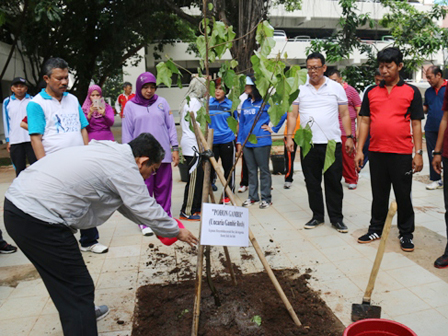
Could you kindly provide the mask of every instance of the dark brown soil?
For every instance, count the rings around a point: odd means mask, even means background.
[[[344,325],[338,320],[317,293],[309,289],[307,281],[310,277],[309,273],[301,274],[296,270],[275,271],[277,278],[303,325],[299,328],[295,325],[266,273],[260,273],[243,275],[238,274],[238,284],[235,288],[228,279],[220,276],[214,278],[214,283],[219,292],[222,306],[217,308],[214,304],[214,300],[204,278],[202,285],[202,293],[199,335],[239,336],[254,335],[276,336],[281,335],[342,336]],[[190,280],[174,284],[162,285],[148,285],[140,287],[137,292],[137,304],[134,316],[134,322],[132,336],[148,336],[153,335],[182,336],[191,334],[194,301],[195,281]],[[261,326],[254,322],[261,319]]]

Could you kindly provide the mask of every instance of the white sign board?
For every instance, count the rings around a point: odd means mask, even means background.
[[[200,244],[202,245],[225,246],[240,246],[244,247],[249,246],[249,211],[247,208],[228,205],[204,203],[202,209],[202,224]]]

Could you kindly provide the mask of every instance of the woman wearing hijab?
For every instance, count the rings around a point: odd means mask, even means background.
[[[82,106],[82,109],[88,120],[89,124],[86,128],[90,140],[109,140],[114,141],[114,137],[110,128],[114,123],[114,112],[112,108],[109,104],[105,103],[104,108],[103,106],[94,104],[94,101],[100,101],[102,97],[102,89],[97,85],[93,85],[89,87],[87,96]]]
[[[172,161],[176,167],[179,162],[178,143],[174,119],[167,101],[163,98],[155,94],[157,89],[155,76],[149,72],[145,72],[138,77],[136,83],[136,96],[127,103],[124,109],[124,116],[122,120],[122,143],[128,143],[139,135],[144,132],[150,133],[155,137],[165,150],[165,156],[159,169],[151,176],[145,180],[150,195],[156,199],[157,203],[161,205],[170,217],[171,215],[172,170],[171,163]],[[148,227],[141,225],[142,235],[149,236],[153,235],[152,230]]]
[[[259,209],[264,209],[272,205],[271,198],[271,173],[269,167],[269,159],[272,142],[271,134],[269,128],[270,118],[268,112],[270,105],[266,104],[263,109],[259,118],[252,132],[257,138],[257,143],[254,144],[248,141],[243,149],[243,153],[247,164],[249,175],[249,198],[243,202],[242,206],[248,207],[260,201],[258,187],[258,170],[260,170],[260,185],[261,201],[259,205]],[[255,79],[252,75],[246,78],[246,87],[251,86],[249,97],[244,101],[239,119],[239,127],[237,147],[239,152],[241,149],[241,145],[247,137],[251,129],[256,117],[260,112],[263,100],[259,92],[254,83]]]
[[[190,171],[189,179],[185,187],[183,203],[180,214],[180,219],[185,220],[196,221],[200,221],[200,217],[202,198],[203,174],[202,164],[198,162],[199,158],[195,150],[199,151],[195,134],[191,130],[188,122],[184,119],[188,113],[193,112],[196,116],[198,111],[203,105],[201,101],[206,92],[205,78],[194,77],[191,81],[186,96],[190,96],[190,102],[187,104],[186,98],[181,104],[181,116],[180,123],[182,130],[181,146],[182,152]]]

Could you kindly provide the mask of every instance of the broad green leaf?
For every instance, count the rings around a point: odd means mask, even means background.
[[[188,111],[185,115],[184,119],[188,124],[190,129],[194,134],[194,128],[192,124],[191,119],[189,112]],[[188,99],[190,97],[187,97],[187,101]]]
[[[237,67],[238,65],[238,61],[233,59],[230,61],[230,67],[233,69]]]
[[[298,146],[300,146],[304,157],[306,156],[311,148],[312,144],[312,134],[311,129],[308,124],[307,124],[305,128],[301,128],[297,130],[294,139]]]
[[[215,95],[215,83],[214,81],[210,81],[209,92],[210,95],[213,96]]]
[[[156,85],[161,85],[159,84],[163,83],[169,88],[171,87],[172,81],[171,76],[172,78],[172,73],[171,71],[164,62],[161,62],[156,65],[157,70],[157,78]]]
[[[262,322],[262,318],[258,315],[256,315],[250,320],[255,323],[259,326],[261,326]]]
[[[205,36],[201,35],[197,37],[196,43],[197,47],[202,59],[205,59],[206,53],[206,49]],[[202,65],[201,67],[203,68]]]
[[[237,133],[237,129],[238,123],[236,119],[232,116],[229,116],[227,119],[228,125],[235,135]]]
[[[258,144],[256,143],[258,142],[255,134],[250,134],[248,141],[254,144]]]
[[[207,122],[207,115],[206,110],[203,105],[197,112],[196,121],[199,123],[200,127],[202,133],[205,134]]]
[[[167,67],[171,70],[172,73],[177,74],[181,76],[181,72],[179,71],[177,67],[171,59],[168,59],[166,63]]]
[[[217,34],[220,38],[225,39],[227,34],[226,27],[226,25],[221,21],[215,21],[214,24],[213,30],[217,32]]]
[[[208,10],[211,11],[213,10],[213,4],[212,3],[208,3]]]
[[[325,173],[328,168],[334,163],[335,159],[336,141],[334,140],[329,140],[327,146],[326,151],[324,164],[323,173]]]

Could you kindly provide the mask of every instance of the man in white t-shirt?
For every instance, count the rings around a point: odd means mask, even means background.
[[[341,133],[338,118],[340,114],[347,139],[344,150],[351,154],[354,147],[347,97],[342,86],[324,76],[326,70],[325,59],[321,53],[312,53],[307,58],[306,64],[309,78],[305,85],[300,86],[300,92],[298,98],[294,101],[292,112],[288,112],[287,123],[288,129],[295,129],[297,118],[300,112],[300,121],[302,130],[309,124],[313,133],[312,138],[313,145],[305,158],[301,152],[301,161],[308,194],[309,205],[313,213],[312,219],[305,224],[305,229],[312,229],[324,223],[324,204],[321,183],[328,141],[333,139],[336,143],[335,156],[335,162],[328,168],[324,174],[325,195],[328,214],[332,226],[339,232],[344,233],[348,232],[348,228],[343,222],[342,208],[343,192],[341,183],[342,173],[342,154]],[[294,141],[291,134],[287,134],[287,147],[290,152],[294,150]]]

